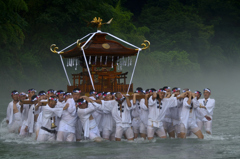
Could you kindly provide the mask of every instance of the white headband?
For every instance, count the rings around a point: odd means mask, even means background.
[[[204,91],[206,90],[207,91],[210,93],[212,92],[207,88],[205,88]]]

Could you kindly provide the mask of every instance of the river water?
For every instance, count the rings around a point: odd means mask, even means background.
[[[3,120],[6,115],[6,110],[9,99],[2,99],[0,106],[0,118],[2,122],[0,130],[0,158],[25,158],[23,159],[32,158],[36,159],[39,158],[68,158],[91,158],[89,159],[102,158],[104,159],[109,158],[151,158],[172,159],[176,158],[181,159],[193,159],[225,158],[223,159],[232,158],[240,158],[240,135],[239,127],[240,113],[239,109],[240,103],[237,95],[233,95],[223,98],[221,94],[219,93],[212,97],[216,99],[216,104],[213,119],[213,135],[206,135],[204,132],[205,139],[201,140],[191,137],[187,139],[161,139],[157,138],[150,142],[149,141],[145,141],[140,138],[132,142],[125,141],[119,142],[111,142],[105,141],[101,143],[96,143],[89,141],[70,143],[39,143],[34,140],[34,138],[21,138],[14,134],[9,134],[6,128],[6,124]]]

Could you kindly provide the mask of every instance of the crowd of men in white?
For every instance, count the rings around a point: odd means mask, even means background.
[[[158,90],[152,89],[143,90],[139,86],[131,98],[127,95],[116,92],[101,92],[89,91],[89,97],[81,95],[81,89],[75,88],[72,93],[61,91],[63,90],[55,91],[51,89],[46,92],[40,91],[37,97],[35,89],[29,89],[27,94],[23,92],[19,93],[14,89],[11,94],[13,100],[8,104],[6,121],[8,125],[9,132],[18,134],[23,137],[28,137],[36,134],[36,141],[67,141],[71,142],[78,141],[85,139],[89,139],[98,142],[104,139],[114,141],[121,141],[122,137],[128,140],[133,140],[139,136],[145,139],[151,140],[156,136],[163,138],[171,137],[172,138],[186,138],[189,134],[193,133],[200,139],[204,138],[202,132],[203,126],[207,134],[212,134],[212,124],[213,110],[215,106],[215,100],[210,98],[211,91],[208,87],[203,90],[204,98],[200,99],[202,93],[199,91],[192,92],[188,89],[184,89],[181,94],[180,88],[175,87],[172,89],[169,87],[164,87]],[[23,104],[27,100],[34,104]],[[43,104],[45,100],[47,104]]]

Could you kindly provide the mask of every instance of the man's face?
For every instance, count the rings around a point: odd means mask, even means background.
[[[180,91],[178,90],[173,93],[177,95],[176,96],[180,95]]]
[[[150,93],[149,91],[150,96],[154,95],[153,94],[152,90]]]
[[[41,97],[40,95],[40,100],[46,100],[47,98],[47,96],[46,95],[42,95]]]
[[[73,98],[75,102],[80,98],[80,93],[73,93]]]
[[[123,97],[122,94],[116,94],[117,99],[115,100],[118,101],[119,103],[123,103],[122,102],[120,99]]]
[[[204,98],[207,99],[210,97],[211,93],[206,90],[204,92]]]
[[[29,97],[33,97],[31,96],[35,95],[35,91],[31,91],[29,94]]]
[[[65,97],[65,101],[66,101],[70,98],[72,98],[72,95],[68,95],[66,96]]]
[[[198,99],[202,96],[198,93],[195,93],[195,95],[197,98]]]
[[[169,89],[166,90],[167,94],[171,94],[171,90]]]
[[[14,101],[18,101],[19,95],[18,94],[14,94],[13,96],[12,94],[12,98]]]
[[[48,98],[52,96],[54,96],[56,95],[52,92],[48,94]]]
[[[112,100],[112,96],[113,95],[110,94],[106,95],[105,99],[106,101],[111,100]]]
[[[59,94],[58,97],[58,99],[61,103],[64,99],[64,95],[63,94]]]
[[[160,99],[163,99],[165,96],[165,92],[158,92]]]
[[[79,105],[79,108],[83,109],[87,108],[87,104],[86,103],[82,103],[84,104]]]
[[[99,100],[103,100],[103,96],[101,94],[98,98]]]
[[[20,97],[19,95],[19,100],[22,101],[26,99],[26,95],[21,95]]]
[[[51,108],[54,108],[56,106],[57,102],[53,100],[50,100],[48,104]]]

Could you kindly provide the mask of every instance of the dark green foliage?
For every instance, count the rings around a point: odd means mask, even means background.
[[[90,21],[95,17],[101,17],[105,22],[114,17],[111,25],[103,25],[102,30],[113,34],[138,46],[147,38],[151,43],[150,50],[143,51],[140,55],[139,60],[135,74],[134,82],[135,86],[145,84],[151,78],[160,85],[167,85],[170,83],[179,83],[187,78],[189,73],[195,78],[200,78],[206,72],[214,72],[217,70],[228,70],[229,66],[236,67],[240,58],[240,2],[236,0],[168,0],[128,1],[108,0],[102,1],[89,0],[0,0],[0,68],[0,80],[5,93],[13,89],[25,90],[29,87],[34,87],[38,89],[46,89],[50,88],[59,89],[66,89],[67,82],[58,55],[51,53],[48,47],[54,43],[61,49],[67,46],[86,34],[96,31],[96,28],[87,27],[85,20]],[[80,72],[67,68],[70,78],[72,73]],[[131,72],[132,67],[123,70]]]

